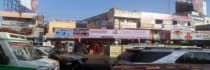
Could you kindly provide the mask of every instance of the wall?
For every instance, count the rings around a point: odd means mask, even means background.
[[[114,10],[114,17],[120,17],[129,18],[127,17],[132,18],[141,18],[141,12],[134,11],[130,11],[117,9],[112,9],[113,12]]]
[[[48,27],[48,34],[53,34],[54,31],[52,31],[56,28],[76,28],[76,22],[70,22],[56,21],[51,21],[53,22],[49,22]]]
[[[19,17],[24,18],[30,18],[31,19],[35,17],[36,15],[37,17],[37,14],[31,13],[21,13],[21,14],[17,12],[13,12],[5,11],[0,11],[0,16],[7,17],[8,17],[21,18]]]

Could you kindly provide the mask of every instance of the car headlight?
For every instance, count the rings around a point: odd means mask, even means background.
[[[40,66],[39,65],[38,70],[49,70],[51,68],[44,66]]]

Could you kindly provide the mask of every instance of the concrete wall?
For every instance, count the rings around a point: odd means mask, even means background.
[[[54,29],[59,28],[68,28],[66,29],[71,28],[76,28],[76,22],[71,22],[57,21],[51,21],[53,22],[49,22],[48,27],[48,34],[53,34],[54,30]]]

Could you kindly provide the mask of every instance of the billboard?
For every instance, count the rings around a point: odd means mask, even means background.
[[[20,4],[22,8],[23,12],[35,12],[33,13],[37,12],[38,4],[38,0],[20,0]]]
[[[193,0],[192,2],[193,6],[193,10],[203,15],[204,15],[204,0]]]
[[[128,39],[151,39],[151,34],[150,30],[121,30],[107,29],[90,29],[89,32],[89,37],[92,38],[113,38]]]
[[[179,30],[175,31],[171,31],[171,40],[210,40],[210,31],[184,31]]]
[[[176,13],[184,13],[193,11],[193,9],[192,0],[176,0]]]
[[[55,37],[60,38],[69,38],[73,37],[73,31],[74,33],[73,29],[55,29]]]
[[[176,13],[187,13],[188,11],[188,13],[193,11],[197,12],[201,15],[206,15],[207,12],[206,11],[207,8],[205,7],[207,7],[206,2],[205,0],[176,0]]]

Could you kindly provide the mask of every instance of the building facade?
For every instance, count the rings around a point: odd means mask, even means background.
[[[44,17],[42,16],[40,16],[35,13],[23,13],[17,12],[5,11],[1,11],[0,14],[1,18],[0,29],[1,32],[8,32],[20,34],[25,35],[27,38],[32,40],[37,43],[40,42],[42,42],[42,37],[44,30]]]
[[[181,14],[185,14],[183,13],[188,14],[192,12],[196,12],[200,14],[198,15],[207,15],[207,4],[205,0],[176,0],[176,13]]]
[[[87,23],[87,28],[104,29],[104,28],[107,29],[150,29],[167,30],[174,30],[178,29],[178,30],[182,29],[186,29],[186,28],[190,29],[192,24],[191,22],[191,18],[190,18],[186,16],[180,16],[167,14],[161,13],[144,12],[134,11],[130,11],[118,9],[112,8],[114,9],[109,10],[109,11],[99,15],[89,18],[88,18],[83,21]]]
[[[76,28],[76,22],[74,21],[50,21],[47,26],[48,30],[47,32],[47,36],[53,36],[56,30],[59,29],[72,29]]]

